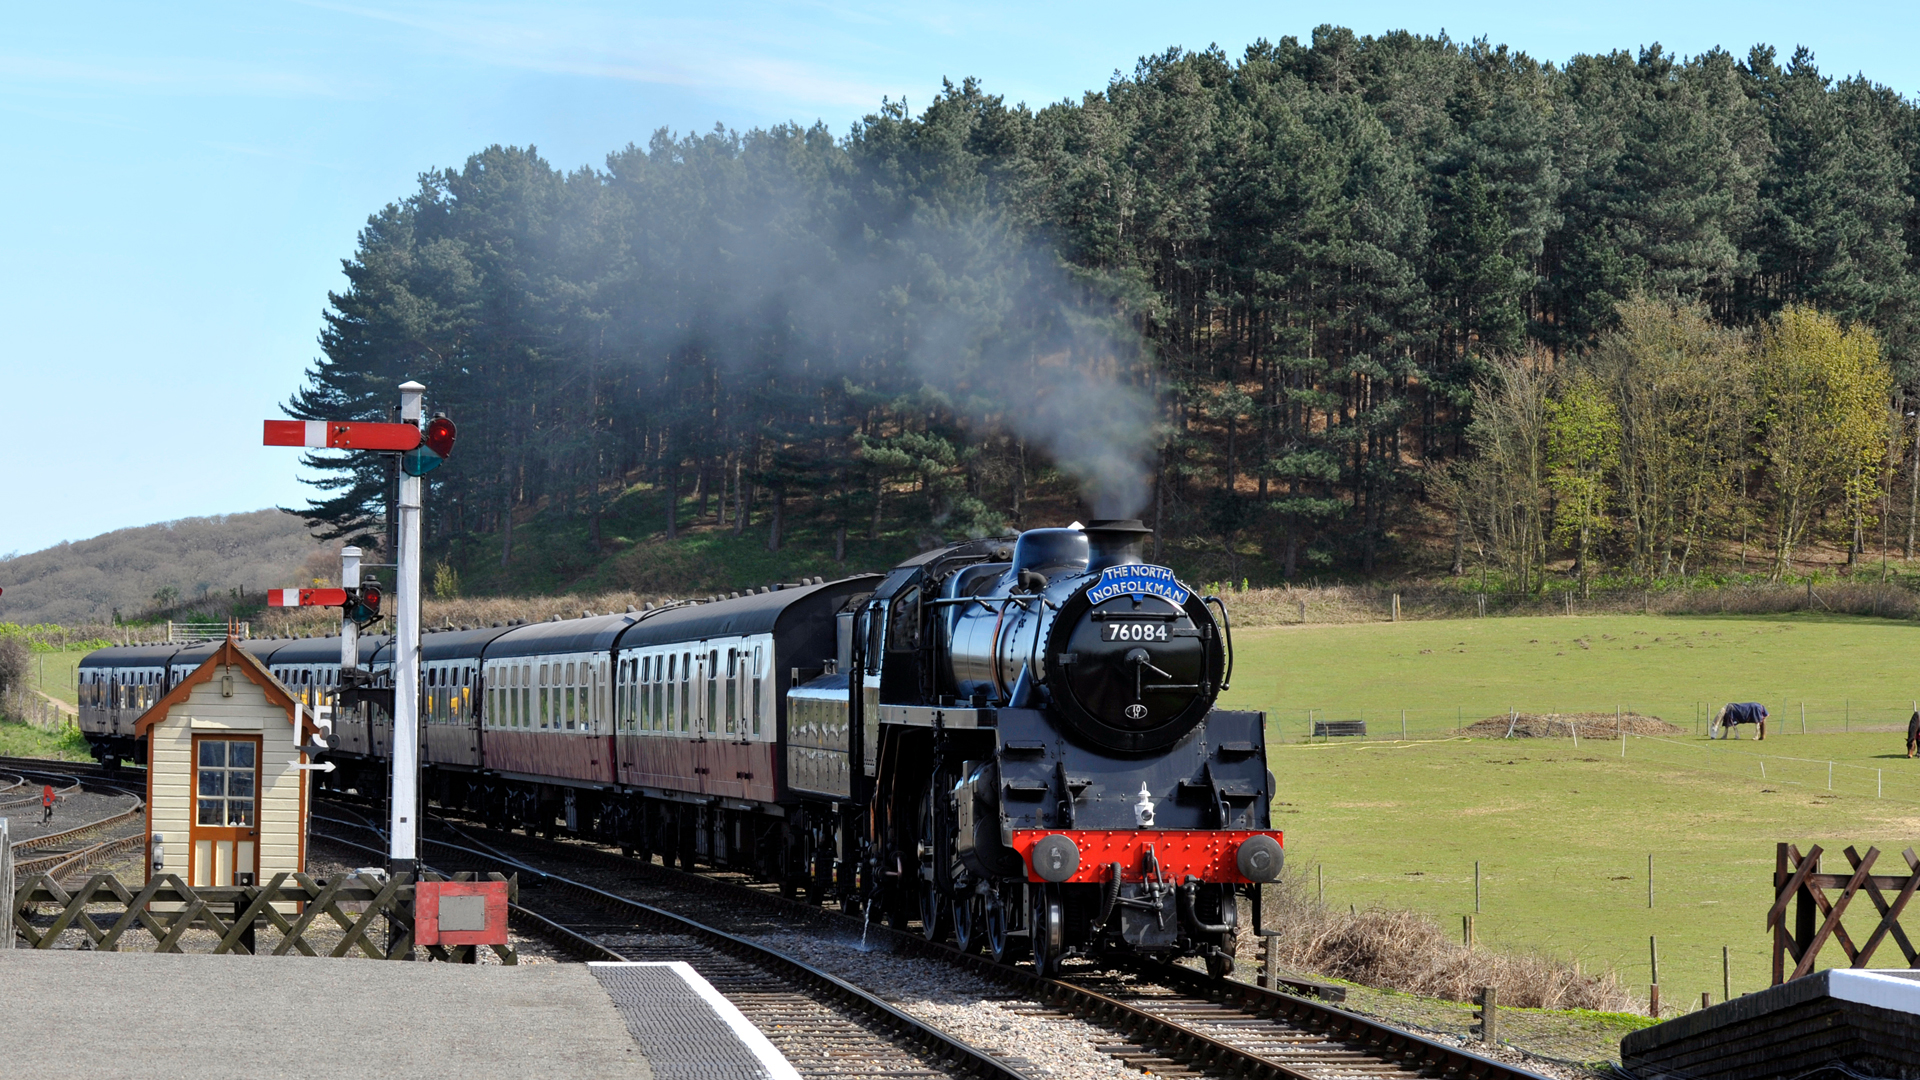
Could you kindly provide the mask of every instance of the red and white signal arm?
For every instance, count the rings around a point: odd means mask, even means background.
[[[394,423],[302,420],[265,420],[262,445],[377,451],[410,451],[422,445],[421,429],[412,423]]]
[[[339,588],[310,588],[306,589],[278,589],[268,590],[268,606],[278,607],[318,606],[339,607],[349,602],[346,590]]]

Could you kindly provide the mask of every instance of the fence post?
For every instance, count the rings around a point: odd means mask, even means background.
[[[1392,621],[1399,622],[1400,614],[1400,594],[1396,592],[1392,594],[1391,609],[1392,607]]]
[[[1474,999],[1473,1023],[1470,1034],[1477,1035],[1483,1044],[1490,1046],[1498,1044],[1498,1022],[1496,989],[1492,987],[1479,987]]]
[[[1406,709],[1401,710],[1402,730],[1402,738],[1404,742],[1407,737],[1407,730]]]
[[[1468,952],[1472,951],[1475,941],[1475,917],[1470,914],[1462,915],[1463,923],[1463,943]]]
[[[1277,989],[1279,967],[1279,955],[1277,943],[1280,930],[1263,930],[1263,971],[1259,978],[1259,985],[1269,989]]]
[[[1649,1016],[1657,1019],[1660,1013],[1657,941],[1657,936],[1650,936],[1650,966],[1652,979],[1650,987],[1649,1010]]]

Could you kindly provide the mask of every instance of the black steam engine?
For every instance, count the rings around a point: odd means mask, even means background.
[[[1112,951],[1205,957],[1216,972],[1230,967],[1241,897],[1280,874],[1281,836],[1267,827],[1275,780],[1267,770],[1262,714],[1213,708],[1232,671],[1226,610],[1139,557],[1147,530],[1136,521],[1099,521],[947,546],[880,574],[782,584],[735,595],[566,620],[432,631],[422,636],[420,787],[434,803],[503,826],[599,838],[642,858],[739,870],[920,932],[1051,971],[1066,957]],[[337,637],[244,642],[330,729],[324,787],[386,798],[394,725],[379,706],[346,694]],[[81,663],[82,727],[102,761],[145,760],[134,733],[139,714],[214,648],[212,644],[101,649]],[[390,686],[391,641],[363,635],[358,667]]]
[[[1230,970],[1238,915],[1236,896],[1278,876],[1283,858],[1280,833],[1268,830],[1273,779],[1266,767],[1263,714],[1213,708],[1232,671],[1225,607],[1195,595],[1166,568],[1141,563],[1145,529],[1138,521],[1097,521],[1083,529],[1044,529],[942,549],[893,570],[858,609],[851,673],[871,790],[864,887],[898,924],[914,920],[931,939],[951,935],[965,949],[983,945],[1002,961],[1028,952],[1044,974],[1066,957],[1110,950],[1205,956],[1216,971]]]

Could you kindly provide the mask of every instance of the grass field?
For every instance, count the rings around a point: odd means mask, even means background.
[[[1904,676],[1920,628],[1887,621],[1788,616],[1775,618],[1625,617],[1478,620],[1271,630],[1242,634],[1232,705],[1269,709],[1278,742],[1269,755],[1281,792],[1274,811],[1295,866],[1322,868],[1328,903],[1414,908],[1455,927],[1474,907],[1474,861],[1482,862],[1479,939],[1497,947],[1554,952],[1615,969],[1642,992],[1649,978],[1648,936],[1659,937],[1663,1000],[1678,1005],[1721,993],[1721,947],[1731,949],[1734,994],[1768,983],[1770,939],[1763,928],[1776,842],[1823,843],[1841,866],[1840,848],[1876,844],[1898,865],[1900,849],[1920,843],[1920,765],[1901,751],[1908,701],[1920,685]],[[1692,727],[1697,703],[1761,699],[1775,711],[1768,741],[1712,742],[1692,736],[1627,741],[1599,740],[1449,738],[1458,721],[1520,711],[1612,711],[1616,704]],[[1371,739],[1302,742],[1308,708],[1318,717],[1369,719]],[[1654,854],[1654,908],[1647,908],[1647,856]],[[1810,734],[1799,735],[1798,702],[1808,701]],[[1412,742],[1398,740],[1400,709],[1406,709]]]
[[[76,672],[80,661],[92,650],[66,650],[54,652],[35,652],[30,658],[28,675],[30,688],[41,691],[73,708],[77,708]]]
[[[1703,707],[1732,700],[1765,702],[1773,712],[1777,730],[1797,732],[1803,702],[1810,731],[1840,731],[1856,725],[1903,725],[1920,688],[1920,678],[1908,673],[1920,626],[1889,620],[1799,614],[1773,617],[1659,616],[1534,617],[1266,628],[1236,634],[1237,668],[1228,704],[1267,710],[1288,742],[1302,738],[1309,709],[1320,719],[1368,719],[1372,733],[1398,733],[1402,709],[1407,713],[1409,733],[1437,733],[1513,708],[1525,712],[1611,711],[1622,706],[1691,728]]]

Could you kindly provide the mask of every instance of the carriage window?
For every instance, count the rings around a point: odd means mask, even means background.
[[[693,658],[691,653],[683,653],[680,657],[680,731],[690,731],[692,685],[693,673]]]
[[[753,655],[753,665],[751,691],[751,701],[752,733],[757,735],[761,733],[762,706],[762,682],[763,674],[762,657],[762,647],[756,646]]]
[[[705,675],[707,684],[706,719],[706,727],[709,732],[715,731],[718,723],[719,703],[719,678],[718,665],[719,653],[717,649],[711,651],[707,659]]]
[[[548,729],[554,712],[552,705],[549,682],[549,665],[541,664],[538,671],[539,691],[539,704],[538,713],[540,729]]]
[[[727,661],[725,675],[725,728],[728,733],[733,733],[737,730],[739,688],[738,675],[738,650],[730,648],[727,652]]]

